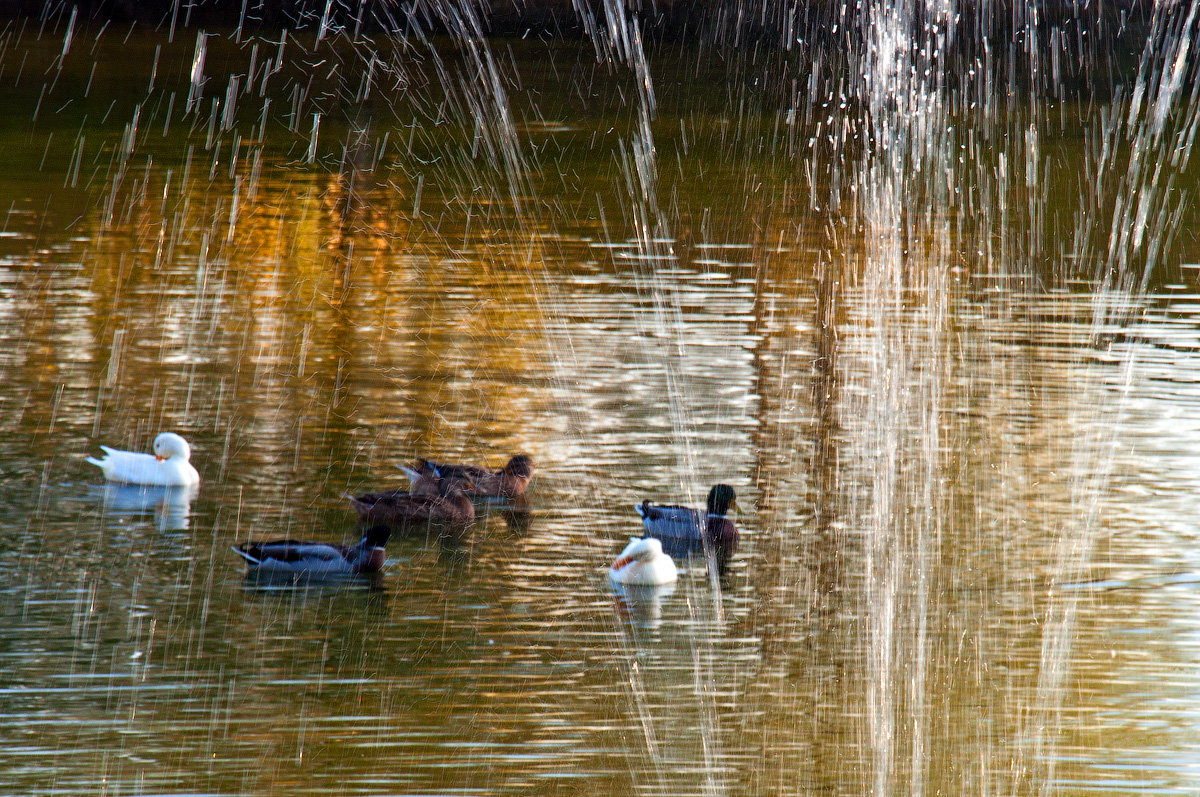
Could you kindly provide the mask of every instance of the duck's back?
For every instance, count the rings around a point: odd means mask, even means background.
[[[614,562],[609,572],[611,580],[621,584],[649,586],[665,584],[677,579],[677,569],[669,555],[664,554],[660,542],[654,539],[634,538],[626,547]]]
[[[435,470],[439,477],[453,480],[482,479],[496,476],[493,472],[479,466],[464,464],[452,464],[435,462],[425,459],[421,464]]]
[[[493,472],[477,465],[439,463],[426,460],[421,465],[434,471],[440,479],[460,484],[466,495],[478,498],[499,498],[510,497],[524,491],[516,488],[502,472]]]
[[[249,543],[234,547],[235,551],[246,560],[252,572],[264,573],[321,575],[326,574],[347,574],[365,570],[362,552],[356,547],[289,539],[260,543]]]
[[[698,549],[702,546],[703,519],[701,513],[694,509],[676,505],[655,505],[645,501],[634,508],[641,516],[646,535],[662,541],[664,549],[670,556],[679,556]]]
[[[199,479],[195,469],[186,461],[173,459],[159,460],[153,455],[136,452],[121,451],[101,446],[106,455],[104,459],[98,460],[89,457],[89,461],[101,468],[107,480],[132,484],[167,487],[176,486],[188,486],[198,483]]]
[[[240,548],[247,554],[260,561],[271,559],[283,562],[297,562],[305,559],[324,560],[346,559],[347,547],[330,544],[287,539],[263,543],[250,543]]]
[[[474,508],[469,499],[459,493],[449,496],[437,496],[419,495],[404,491],[392,491],[381,493],[367,493],[348,497],[363,521],[403,526],[417,526],[426,524],[455,523],[468,524],[474,520]]]

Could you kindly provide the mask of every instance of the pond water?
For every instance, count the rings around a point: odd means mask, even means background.
[[[1200,787],[1200,550],[1193,497],[1200,491],[1200,311],[1192,205],[1180,205],[1145,291],[1096,275],[1105,249],[1065,245],[1090,207],[1107,235],[1107,177],[1085,182],[1107,110],[1080,104],[1040,132],[1044,183],[1011,177],[966,123],[948,135],[964,197],[914,209],[937,189],[924,182],[905,197],[903,279],[880,281],[894,258],[856,172],[854,146],[832,160],[755,90],[756,60],[701,65],[687,49],[656,54],[655,179],[646,180],[629,75],[597,63],[591,44],[495,43],[508,94],[469,90],[471,56],[437,43],[408,54],[415,66],[357,104],[347,66],[364,46],[334,59],[314,41],[293,36],[276,93],[245,93],[269,79],[278,41],[105,29],[42,30],[6,28],[0,85],[10,112],[0,125],[0,482],[0,792],[35,794],[744,794],[1195,793]],[[461,539],[395,538],[379,582],[264,589],[248,581],[230,545],[254,538],[356,539],[344,492],[402,483],[396,465],[426,456],[499,465],[519,451],[537,463],[526,517],[487,513]],[[723,580],[688,560],[673,587],[625,594],[607,582],[607,565],[640,526],[632,505],[644,498],[698,504],[718,480],[738,489],[742,543]],[[203,482],[194,498],[106,488],[86,458],[104,445],[141,450],[167,428],[187,436]],[[499,107],[512,112],[504,123],[471,126]],[[198,52],[209,83],[192,98]],[[1004,118],[1046,119],[1024,108]]]

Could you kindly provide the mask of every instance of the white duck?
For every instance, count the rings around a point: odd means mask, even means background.
[[[630,542],[614,561],[609,572],[610,579],[616,583],[630,585],[659,585],[674,582],[677,578],[677,569],[671,558],[663,552],[661,541],[651,537],[644,538],[632,538]]]
[[[195,485],[199,483],[199,474],[190,463],[190,448],[184,437],[165,431],[157,436],[153,445],[154,455],[117,450],[104,446],[100,446],[105,453],[103,460],[89,457],[87,461],[101,468],[107,481],[141,485],[170,487]]]

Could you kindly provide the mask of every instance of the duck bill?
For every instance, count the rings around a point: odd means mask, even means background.
[[[614,570],[619,570],[634,561],[637,557],[629,556],[621,556],[613,561],[612,568]]]

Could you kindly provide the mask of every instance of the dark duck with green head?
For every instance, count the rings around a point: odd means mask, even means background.
[[[475,520],[474,506],[465,493],[471,482],[443,478],[412,491],[397,490],[382,492],[372,492],[346,496],[363,521],[372,524],[380,524],[400,529],[411,529],[429,526],[467,526]]]
[[[319,577],[378,573],[386,562],[384,547],[392,534],[386,526],[373,526],[366,531],[361,541],[354,546],[287,539],[244,543],[233,547],[234,551],[246,561],[250,573]]]
[[[735,553],[739,539],[739,533],[733,521],[727,517],[728,510],[736,507],[736,494],[733,488],[724,484],[716,484],[708,493],[705,513],[685,506],[653,504],[647,499],[634,507],[641,517],[646,536],[659,539],[665,552],[674,557],[681,557],[700,552],[713,559],[720,573],[724,573],[729,559]]]

